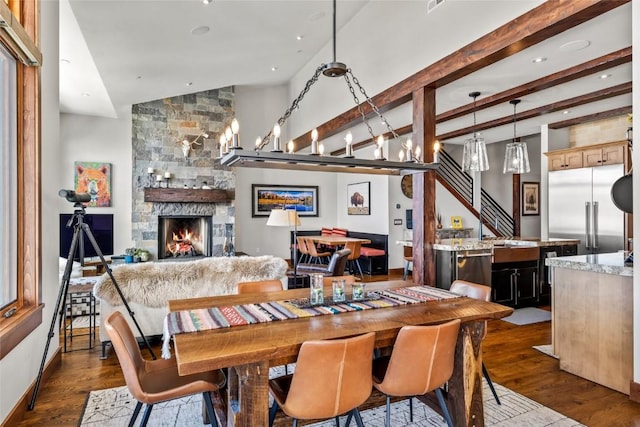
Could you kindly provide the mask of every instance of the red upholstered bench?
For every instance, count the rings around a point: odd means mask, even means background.
[[[372,258],[374,257],[385,256],[386,254],[385,250],[363,246],[362,246],[360,250],[360,256],[366,258],[368,263],[368,269],[370,276],[372,272]]]

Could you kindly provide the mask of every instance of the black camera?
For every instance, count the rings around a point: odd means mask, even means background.
[[[72,190],[66,190],[62,189],[58,192],[58,196],[66,198],[67,201],[74,203],[85,203],[91,201],[91,195],[88,193],[77,193]]]

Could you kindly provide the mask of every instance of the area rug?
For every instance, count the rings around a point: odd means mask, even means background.
[[[552,320],[551,319],[551,312],[546,310],[539,309],[534,307],[525,307],[527,308],[516,309],[513,314],[507,317],[500,319],[510,323],[518,325],[524,325],[548,321]]]
[[[533,426],[564,427],[583,426],[580,423],[533,401],[501,385],[494,383],[502,404],[498,406],[485,382],[483,390],[485,418],[485,425],[501,427],[512,426]],[[119,427],[127,424],[136,404],[125,386],[89,392],[79,426],[84,427]],[[160,404],[154,405],[148,425],[162,427],[166,426],[199,427],[204,425],[202,419],[202,399],[201,394]],[[447,426],[442,418],[427,406],[414,399],[414,423],[409,422],[409,407],[407,399],[391,404],[391,426],[425,426],[434,427]],[[384,426],[385,406],[362,411],[364,426]],[[314,427],[334,427],[333,420],[310,424]],[[341,425],[346,421],[342,416]]]
[[[554,354],[553,353],[552,345],[550,344],[546,344],[548,345],[541,345],[533,346],[532,348],[545,354],[551,357],[558,359],[558,356]]]

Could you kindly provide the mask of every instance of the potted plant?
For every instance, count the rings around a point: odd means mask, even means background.
[[[133,248],[129,248],[125,249],[125,263],[133,263],[134,261],[134,257],[136,250],[136,249],[134,246]]]
[[[139,261],[144,262],[148,261],[150,257],[150,254],[148,250],[143,248],[137,248],[133,256],[139,258]]]

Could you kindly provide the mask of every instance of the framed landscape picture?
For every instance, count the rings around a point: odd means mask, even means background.
[[[540,215],[540,184],[537,182],[523,182],[522,187],[522,216],[531,215]]]
[[[318,216],[318,186],[298,186],[268,185],[252,184],[252,217],[268,217],[272,209],[276,208],[281,209],[295,209],[299,216]]]
[[[370,182],[360,182],[362,183],[347,184],[347,211],[348,215],[370,215]]]

